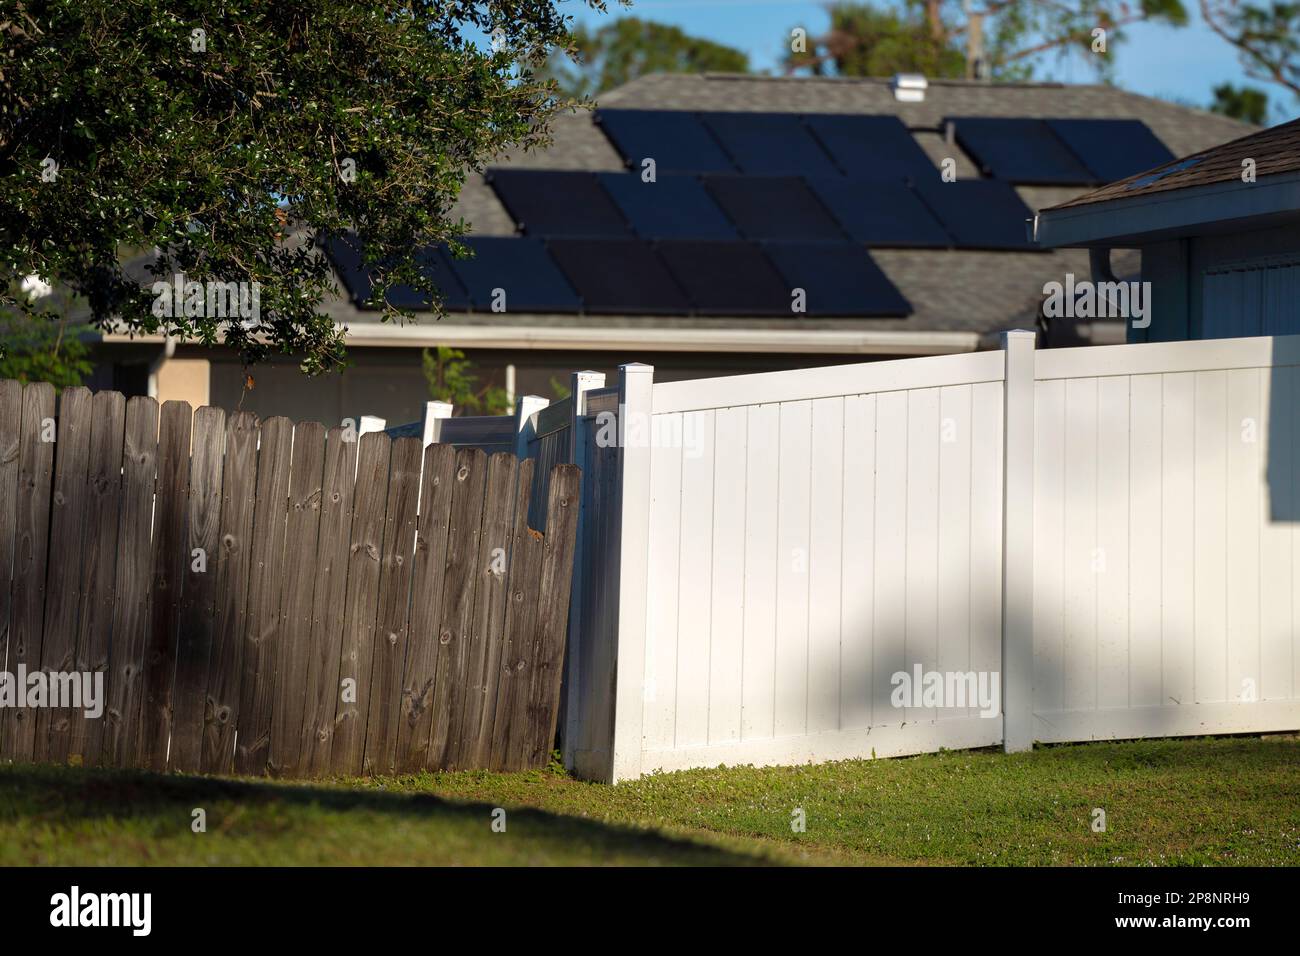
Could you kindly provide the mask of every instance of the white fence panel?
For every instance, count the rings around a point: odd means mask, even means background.
[[[1300,725],[1296,577],[1300,535],[1296,530],[1296,358],[1293,340],[1258,339],[1040,352],[1036,388],[1034,653],[1034,736],[1042,742],[1293,729]]]
[[[895,672],[1000,670],[1002,353],[855,366],[655,386],[651,435],[681,438],[680,443],[653,447],[641,771],[737,763],[786,763],[989,745],[1001,741],[1000,706],[987,718],[971,707],[893,706]]]

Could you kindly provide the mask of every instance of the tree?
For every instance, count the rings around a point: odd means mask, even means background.
[[[1282,86],[1300,100],[1300,3],[1270,3],[1263,5],[1241,3],[1237,0],[1200,0],[1201,16],[1214,32],[1237,49],[1246,74],[1253,79]]]
[[[82,337],[91,331],[89,326],[69,323],[66,318],[52,321],[43,316],[6,313],[0,315],[0,336],[4,341],[4,348],[0,352],[0,380],[13,379],[24,383],[36,381],[48,382],[59,388],[81,385],[93,369],[89,356],[89,348]]]
[[[437,295],[416,259],[419,248],[460,234],[447,214],[468,170],[478,169],[505,148],[546,142],[550,117],[564,105],[554,85],[537,74],[552,50],[570,41],[566,19],[546,0],[491,0],[449,3],[444,0],[47,0],[0,0],[0,257],[11,276],[35,274],[84,296],[98,327],[167,334],[212,345],[223,338],[251,361],[273,350],[301,355],[305,372],[317,372],[340,363],[345,336],[317,307],[334,283],[318,248],[325,238],[354,228],[366,236],[366,262],[377,270],[374,299],[391,319],[399,313],[385,304],[386,289],[399,283]],[[124,274],[118,255],[123,247],[158,249],[150,288]],[[0,306],[25,313],[26,302],[0,291]]]
[[[1236,87],[1228,82],[1212,88],[1214,99],[1209,109],[1214,112],[1258,125],[1265,125],[1268,113],[1268,96],[1264,91],[1248,86]]]
[[[422,351],[422,367],[432,400],[450,403],[458,410],[480,411],[489,415],[508,414],[511,410],[509,396],[503,388],[491,385],[478,388],[478,377],[471,372],[473,366],[462,351],[447,346],[437,346],[432,352],[427,348]]]
[[[843,76],[889,76],[899,73],[921,73],[929,77],[959,77],[965,74],[965,54],[950,38],[935,35],[927,24],[923,12],[914,3],[897,10],[877,8],[863,4],[840,3],[830,8],[831,26],[827,34],[816,39],[811,50],[794,50],[787,58],[787,71],[806,68],[816,76],[831,72]]]
[[[1032,76],[1034,59],[1048,52],[1084,51],[1100,76],[1110,75],[1112,61],[1103,53],[1096,30],[1104,30],[1104,51],[1109,51],[1124,40],[1123,27],[1146,20],[1181,27],[1188,21],[1182,0],[991,0],[978,4],[960,0],[903,0],[894,7],[842,2],[830,7],[832,23],[829,33],[812,41],[812,48],[802,53],[796,49],[787,59],[788,69],[808,68],[816,72],[832,65],[839,75],[888,75],[898,72],[917,72],[934,77],[974,75],[1005,79],[1023,79]],[[972,39],[980,62],[967,64],[967,50]]]
[[[66,289],[55,290],[37,276],[28,276],[23,281],[10,283],[8,298],[24,302],[24,310],[0,309],[0,380],[12,379],[25,383],[35,381],[49,382],[58,388],[80,385],[93,370],[85,337],[93,330],[88,326],[72,319],[77,303]]]
[[[625,16],[594,30],[580,27],[574,31],[570,56],[554,55],[547,67],[549,75],[555,78],[563,92],[575,98],[593,96],[649,73],[749,72],[748,56],[743,52],[709,40],[690,36],[675,26]]]

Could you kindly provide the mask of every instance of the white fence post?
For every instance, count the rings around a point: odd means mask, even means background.
[[[582,458],[578,451],[578,438],[580,438],[578,422],[586,413],[586,394],[592,390],[604,388],[604,372],[589,372],[574,372],[569,378],[569,394],[573,398],[572,410],[569,414],[569,426],[572,430],[569,434],[569,464],[582,465]]]
[[[648,588],[649,522],[651,498],[651,429],[653,366],[633,363],[620,366],[619,393],[619,463],[617,476],[619,525],[617,632],[614,636],[614,713],[611,782],[640,777],[643,745],[642,735]]]
[[[577,464],[582,470],[579,513],[577,529],[569,616],[567,662],[564,696],[565,717],[562,738],[562,750],[565,767],[571,771],[575,769],[574,755],[579,743],[581,714],[580,661],[581,624],[587,574],[585,570],[586,551],[585,545],[586,502],[590,500],[591,482],[586,455],[586,431],[582,420],[586,413],[586,395],[589,391],[605,387],[606,375],[585,369],[571,374],[571,410],[569,428],[569,463]]]
[[[427,447],[431,444],[438,442],[440,435],[440,422],[453,416],[454,407],[452,403],[435,401],[428,401],[425,406],[425,413],[423,431],[423,447]]]
[[[1002,662],[1004,751],[1013,752],[1033,749],[1033,730],[1034,452],[1035,438],[1035,332],[1016,329],[1002,334],[1005,361],[1004,414]]]
[[[529,436],[526,426],[533,415],[550,404],[549,400],[541,396],[533,395],[526,395],[518,397],[516,405],[516,424],[517,436],[515,453],[517,458],[524,459],[528,457],[528,446]]]

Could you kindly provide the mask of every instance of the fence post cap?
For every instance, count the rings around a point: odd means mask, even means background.
[[[516,401],[516,413],[519,420],[518,427],[522,429],[525,419],[541,409],[550,406],[550,400],[542,396],[534,395],[524,395],[518,397]]]
[[[1001,336],[1004,348],[1008,343],[1027,340],[1036,341],[1037,337],[1037,332],[1032,330],[1020,329],[1002,331]]]

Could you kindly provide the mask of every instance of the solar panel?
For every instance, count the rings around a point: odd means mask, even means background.
[[[638,236],[649,239],[693,238],[698,239],[735,239],[739,234],[696,177],[683,175],[660,174],[654,182],[643,182],[638,173],[603,173],[598,175],[600,183],[613,199]]]
[[[450,265],[467,290],[474,311],[491,312],[495,303],[501,303],[507,312],[543,312],[568,313],[580,311],[582,302],[551,258],[540,240],[518,237],[472,236],[461,241],[476,253],[473,258],[460,259],[449,257]]]
[[[489,170],[488,179],[509,213],[524,234],[537,237],[564,236],[624,236],[628,234],[627,226],[619,210],[598,184],[594,173],[578,171],[505,169]]]
[[[843,171],[852,177],[884,179],[917,178],[938,175],[938,170],[898,117],[892,116],[819,114],[804,116],[804,122]]]
[[[794,177],[738,176],[713,175],[704,178],[705,186],[743,236],[753,239],[822,240],[836,240],[846,238],[835,220],[816,198],[802,179]]]
[[[345,239],[334,237],[326,241],[325,249],[355,305],[361,308],[374,308],[368,302],[373,290],[371,271],[364,269],[360,245],[355,238]],[[456,311],[469,309],[469,300],[465,289],[452,270],[443,249],[430,247],[416,252],[416,259],[423,271],[430,276],[435,286],[441,293],[445,309]],[[430,296],[407,285],[397,285],[389,288],[386,297],[388,304],[397,308],[425,310],[430,307]]]
[[[768,243],[763,247],[790,287],[804,289],[807,314],[813,316],[907,316],[913,311],[911,305],[860,245],[845,242],[828,243]]]
[[[572,239],[553,239],[547,245],[550,253],[582,297],[585,311],[592,314],[687,314],[690,304],[673,278],[648,242],[632,239],[584,240]]]
[[[631,168],[640,172],[644,158],[653,158],[658,172],[735,172],[735,166],[695,113],[679,111],[601,109],[595,113],[595,120]]]
[[[691,301],[694,312],[705,315],[791,315],[792,290],[767,259],[757,244],[745,242],[669,241],[656,244],[657,250]]]
[[[1046,251],[1028,240],[1025,221],[1033,215],[1009,184],[996,180],[958,180],[954,182],[944,182],[936,178],[919,182],[914,187],[954,240],[957,248],[1024,250]]]
[[[797,114],[739,113],[705,113],[701,118],[721,143],[743,173],[758,175],[835,175],[841,172]]]
[[[913,190],[901,180],[890,182],[842,177],[819,177],[808,182],[817,197],[832,214],[850,238],[865,244],[884,247],[947,248],[953,243],[939,222]]]
[[[954,120],[957,142],[988,175],[1011,183],[1041,185],[1088,185],[1096,182],[1096,178],[1074,155],[1043,120],[1020,118],[959,118]]]
[[[1050,128],[1077,156],[1098,181],[1110,183],[1170,162],[1175,157],[1143,122],[1136,120],[1091,119],[1054,119],[1046,121]]]
[[[333,266],[354,304],[359,307],[363,306],[371,293],[371,286],[368,273],[362,266],[359,244],[355,237],[330,236],[324,240],[323,249]]]

